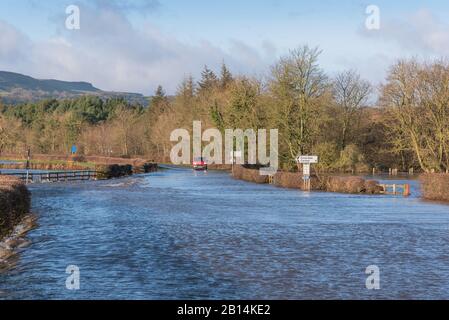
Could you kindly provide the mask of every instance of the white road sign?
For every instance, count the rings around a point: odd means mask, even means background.
[[[310,176],[310,164],[304,164],[303,167],[303,175],[306,176]]]
[[[317,164],[319,159],[318,160],[318,156],[300,156],[297,158],[297,162],[301,164]]]

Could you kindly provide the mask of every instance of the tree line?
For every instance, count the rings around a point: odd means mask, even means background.
[[[443,172],[449,169],[449,63],[442,59],[423,63],[415,60],[402,60],[390,67],[385,83],[376,89],[354,70],[348,70],[330,77],[319,65],[320,49],[302,46],[279,59],[270,69],[265,79],[232,74],[225,63],[217,73],[205,66],[198,82],[190,75],[181,82],[175,96],[167,96],[162,87],[158,87],[148,106],[129,103],[123,99],[103,99],[88,96],[70,100],[48,100],[16,106],[0,105],[0,153],[22,153],[26,146],[31,146],[34,153],[66,154],[75,143],[82,154],[126,157],[145,156],[160,162],[169,162],[169,156],[173,143],[169,140],[171,132],[178,127],[192,130],[193,120],[203,121],[203,128],[234,129],[279,129],[279,155],[282,168],[288,170],[296,168],[295,159],[299,154],[319,154],[320,160],[319,169],[329,171],[368,171],[372,168],[408,170],[412,168],[428,172]]]

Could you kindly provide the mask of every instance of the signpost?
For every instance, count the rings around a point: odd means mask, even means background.
[[[31,157],[31,151],[30,147],[28,147],[27,152],[26,170],[26,184],[28,184],[29,180],[30,161]]]
[[[303,164],[317,164],[319,159],[318,156],[310,156],[304,155],[306,156],[300,156],[296,159],[298,163]]]
[[[231,151],[230,157],[232,165],[236,163],[236,159],[242,157],[242,152],[240,151]]]
[[[310,176],[310,164],[303,164],[303,175],[306,176]]]
[[[316,164],[320,161],[318,156],[314,156],[302,155],[303,156],[298,156],[296,160],[298,164],[302,164],[303,172],[304,190],[306,191],[310,191],[311,189],[311,164]]]
[[[242,152],[240,151],[231,151],[230,158],[232,166],[232,174],[234,174],[234,165],[235,165],[237,161],[236,160],[237,158],[241,158],[242,156]]]

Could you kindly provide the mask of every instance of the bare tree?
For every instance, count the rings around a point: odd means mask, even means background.
[[[12,119],[8,119],[0,115],[0,154],[7,150],[11,151],[20,144],[21,139],[20,134],[22,130],[21,125],[18,120]]]
[[[409,61],[399,61],[390,71],[387,84],[383,88],[381,100],[383,105],[393,116],[396,121],[393,125],[397,126],[396,131],[402,132],[402,138],[405,140],[403,144],[410,147],[414,152],[421,168],[427,172],[434,170],[439,171],[449,170],[449,64],[444,61],[436,61],[430,64],[419,63],[414,60]]]
[[[321,52],[318,48],[310,48],[306,45],[296,50],[291,51],[289,55],[281,59],[272,69],[272,79],[270,85],[271,91],[276,101],[278,116],[278,123],[283,141],[288,148],[289,157],[293,159],[299,154],[303,154],[310,150],[313,137],[317,128],[316,122],[320,108],[322,104],[320,100],[325,96],[328,86],[328,79],[318,64],[318,58]]]
[[[126,156],[130,155],[130,152],[132,140],[132,131],[134,130],[134,126],[138,119],[138,113],[137,111],[125,106],[121,106],[116,109],[115,114],[115,121],[117,128],[119,132],[119,139],[121,143],[122,148],[122,155],[126,155]]]
[[[337,115],[341,131],[339,139],[339,146],[341,150],[344,150],[347,144],[348,135],[353,127],[354,124],[357,120],[362,107],[364,107],[372,91],[370,83],[361,79],[360,75],[351,70],[338,74],[335,79],[333,85],[333,92],[338,114]]]

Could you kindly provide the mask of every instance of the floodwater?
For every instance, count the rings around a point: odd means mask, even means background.
[[[29,246],[20,250],[12,266],[0,274],[0,299],[409,299],[449,298],[449,206],[420,201],[416,182],[411,180],[413,196],[409,198],[385,196],[365,196],[324,193],[307,193],[233,180],[226,172],[195,173],[186,169],[175,169],[117,180],[69,184],[32,185],[33,211],[38,217],[39,227],[28,234]],[[365,269],[373,264],[380,269],[380,290],[367,290]],[[80,290],[66,289],[66,267],[76,265],[80,271]]]

